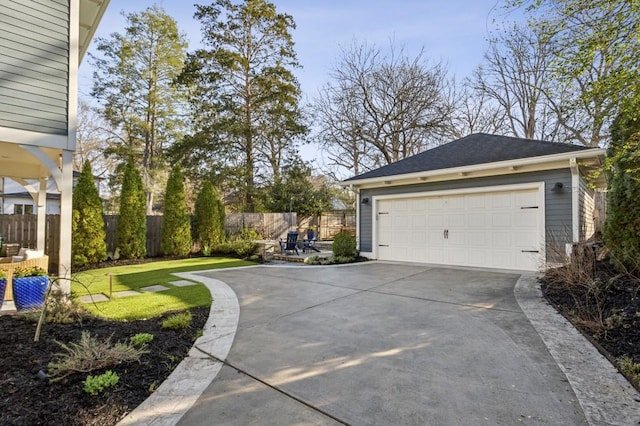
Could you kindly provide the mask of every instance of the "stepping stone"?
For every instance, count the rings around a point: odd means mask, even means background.
[[[147,292],[158,292],[167,290],[170,288],[160,285],[154,285],[152,286],[144,287],[139,290],[141,290]]]
[[[127,297],[140,295],[141,293],[137,291],[131,290],[127,290],[125,291],[120,291],[112,293],[116,296],[121,297]]]
[[[198,284],[192,281],[182,280],[178,280],[180,281],[172,281],[168,283],[171,284],[175,286],[182,287],[194,285]]]
[[[78,299],[83,303],[88,304],[86,303],[103,302],[107,301],[110,299],[105,295],[101,293],[100,294],[96,294],[80,296]]]

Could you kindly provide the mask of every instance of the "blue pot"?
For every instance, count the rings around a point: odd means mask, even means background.
[[[13,295],[16,308],[19,311],[35,310],[40,309],[44,306],[44,302],[49,283],[49,279],[48,276],[31,276],[29,277],[25,277],[13,278]]]
[[[7,282],[6,279],[0,279],[0,308],[2,307],[6,290],[6,286]]]

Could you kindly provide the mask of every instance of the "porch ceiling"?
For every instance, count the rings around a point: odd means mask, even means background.
[[[34,156],[27,151],[21,148],[19,144],[4,142],[0,142],[0,176],[4,177],[30,179],[37,179],[43,177],[47,177],[51,175],[50,171]],[[55,164],[60,165],[60,150],[51,148],[40,148]]]

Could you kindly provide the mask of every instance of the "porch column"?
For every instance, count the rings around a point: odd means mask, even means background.
[[[72,255],[71,250],[72,228],[72,202],[73,180],[73,151],[67,150],[62,150],[61,166],[62,178],[59,186],[60,194],[60,228],[59,267],[60,287],[63,292],[70,293],[70,281],[68,280],[71,276],[71,265]]]
[[[39,187],[38,196],[36,197],[37,219],[37,240],[36,249],[45,251],[46,233],[46,201],[48,178],[41,177],[39,180]]]

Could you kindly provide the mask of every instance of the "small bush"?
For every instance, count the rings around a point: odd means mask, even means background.
[[[170,316],[162,322],[161,326],[163,329],[178,330],[185,329],[190,326],[192,321],[192,315],[189,311],[181,313],[174,314]]]
[[[87,314],[83,308],[70,301],[66,294],[60,290],[52,290],[46,301],[46,323],[65,324],[73,323],[77,321],[80,322]]]
[[[115,386],[119,380],[119,376],[110,369],[103,374],[95,376],[89,375],[87,377],[83,383],[83,390],[84,392],[94,396],[97,395],[106,389]]]
[[[333,259],[332,259],[335,264],[343,264],[350,263],[354,262],[355,258],[356,257],[338,256],[333,256]]]
[[[5,271],[4,270],[0,270],[0,280],[8,278],[7,277],[7,275]]]
[[[130,344],[120,343],[112,344],[110,338],[101,341],[91,335],[84,330],[79,343],[71,343],[67,344],[55,341],[57,344],[62,347],[65,352],[56,354],[54,360],[48,364],[49,375],[52,381],[59,380],[73,373],[80,372],[89,372],[94,370],[128,362],[138,361],[142,355],[149,352],[141,348],[136,348]]]
[[[135,347],[140,348],[151,342],[154,338],[153,334],[147,333],[138,333],[130,338],[130,340],[131,344]]]
[[[334,237],[334,241],[332,247],[333,255],[339,257],[346,257],[353,258],[357,257],[356,240],[353,236],[348,233],[344,232],[340,232]]]
[[[624,356],[617,360],[620,366],[620,370],[625,374],[629,376],[634,380],[635,380],[637,384],[640,384],[640,363],[634,363],[632,359],[628,356]]]
[[[236,241],[225,242],[218,245],[217,250],[218,253],[226,255],[231,255],[242,258],[245,258],[254,252],[257,248],[257,244],[252,241],[246,240],[240,240]]]
[[[310,256],[304,259],[304,263],[310,265],[320,265],[320,261],[321,257],[317,255],[312,255],[314,256]]]

